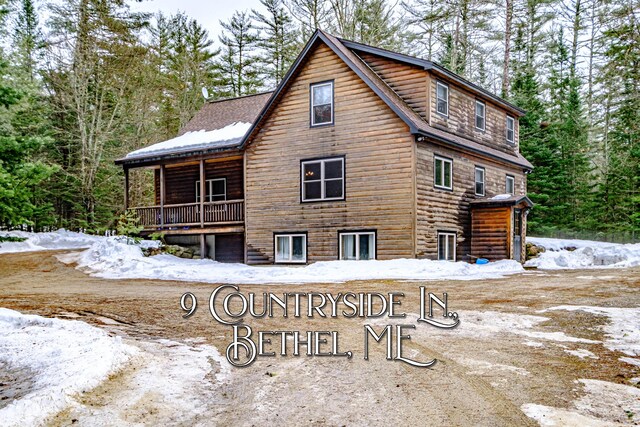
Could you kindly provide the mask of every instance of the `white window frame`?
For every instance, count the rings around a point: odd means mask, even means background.
[[[437,255],[439,261],[447,261],[456,262],[457,258],[456,256],[457,248],[457,233],[453,232],[439,231],[437,233]],[[440,259],[440,236],[445,236],[445,245],[446,243],[445,252],[445,259]],[[451,249],[449,246],[449,241],[448,237],[453,236],[453,259],[449,260],[448,258],[451,253]]]
[[[449,108],[449,86],[445,84],[438,81],[436,83],[436,113],[442,115],[446,117],[448,117]],[[438,103],[440,100],[444,100],[446,105],[446,112],[440,112],[438,109]],[[446,93],[446,99],[440,98],[438,94],[438,91],[439,87],[443,87],[445,89]]]
[[[310,101],[311,109],[310,113],[311,125],[312,127],[317,126],[332,125],[334,122],[334,81],[330,81],[326,82],[315,83],[310,85]],[[330,103],[331,109],[331,121],[327,122],[316,123],[315,120],[314,107],[317,106],[328,105],[326,104],[320,104],[316,105],[314,102],[314,89],[323,86],[329,86],[331,89],[331,99]]]
[[[475,113],[474,124],[475,128],[479,130],[484,131],[486,130],[486,105],[483,101],[476,100],[475,107]],[[478,120],[479,117],[482,117],[482,121],[483,126],[479,127],[477,126]],[[482,116],[478,115],[478,107],[482,105]]]
[[[356,260],[360,261],[360,241],[359,237],[362,235],[373,235],[373,245],[371,249],[373,257],[367,260],[376,260],[377,243],[376,241],[377,239],[375,231],[348,231],[346,232],[339,232],[339,260],[344,260],[342,249],[343,247],[343,236],[355,236]]]
[[[330,201],[337,200],[345,200],[345,157],[333,157],[331,158],[327,158],[312,160],[305,160],[301,161],[301,194],[302,202]],[[341,178],[333,178],[325,179],[325,166],[326,162],[332,162],[335,161],[340,161],[342,168],[342,174]],[[325,183],[328,181],[336,181],[342,179],[342,197],[335,197],[327,198],[326,195]],[[315,164],[316,163],[321,163],[321,174],[319,179],[310,181],[304,181],[304,169],[305,165]],[[318,180],[321,184],[321,198],[312,199],[306,198],[306,190],[305,183],[312,182],[317,182]]]
[[[505,193],[508,194],[515,195],[515,177],[511,175],[506,175],[505,184]],[[513,191],[509,191],[509,182],[511,182],[512,190]]]
[[[479,166],[475,166],[474,171],[474,191],[475,195],[480,196],[485,196],[486,192],[486,169],[483,167]],[[480,194],[477,190],[478,183],[480,183],[477,178],[477,174],[478,170],[482,172],[482,182],[481,180],[482,187],[482,191]]]
[[[205,202],[212,202],[213,196],[224,196],[224,201],[228,200],[227,199],[227,178],[214,178],[205,180]],[[218,181],[223,181],[224,185],[224,194],[212,194],[213,188],[213,183]],[[196,203],[200,203],[200,180],[197,180],[195,186],[196,184]]]
[[[510,116],[506,116],[506,120],[505,137],[507,142],[511,144],[515,144],[515,118]],[[509,139],[509,133],[511,130],[512,137],[513,138]],[[511,127],[510,129],[510,125],[511,123]]]
[[[434,187],[440,189],[453,190],[453,160],[442,156],[434,155]],[[442,175],[441,177],[442,181],[442,185],[437,184],[437,180],[436,173],[437,168],[436,165],[438,161],[446,162],[450,164],[450,169],[449,178],[450,186],[448,187],[444,185],[445,181],[444,176],[445,178],[445,172],[444,163],[441,169]]]
[[[294,263],[307,264],[307,235],[303,233],[293,233],[289,234],[283,233],[275,233],[274,236],[274,255],[275,263],[288,263],[286,264]],[[303,237],[303,246],[304,256],[302,260],[293,260],[293,237]],[[288,238],[289,250],[289,259],[278,259],[278,239],[283,237]]]

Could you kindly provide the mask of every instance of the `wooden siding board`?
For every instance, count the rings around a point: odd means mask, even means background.
[[[414,213],[412,180],[413,166],[411,150],[414,143],[408,128],[373,91],[326,46],[321,44],[310,56],[248,147],[246,153],[246,208],[249,221],[246,228],[247,244],[273,261],[273,233],[281,231],[306,231],[308,235],[308,262],[338,259],[338,230],[377,229],[377,254],[379,259],[410,257],[414,255],[413,230]],[[346,184],[346,201],[300,203],[300,161],[304,159],[345,155]],[[319,128],[309,128],[309,83],[334,79],[335,97],[335,125]]]

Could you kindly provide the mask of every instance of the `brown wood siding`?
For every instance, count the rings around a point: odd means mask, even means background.
[[[416,217],[417,241],[416,248],[418,257],[423,258],[437,259],[437,231],[457,232],[457,260],[467,260],[471,250],[471,220],[469,206],[470,201],[483,196],[475,196],[475,166],[485,167],[485,198],[505,193],[506,179],[507,174],[515,176],[515,194],[526,194],[525,175],[521,169],[512,168],[468,154],[455,151],[429,142],[417,143]],[[438,189],[434,187],[434,154],[453,159],[453,191]]]
[[[511,258],[510,248],[512,239],[511,226],[512,207],[502,207],[500,208],[480,208],[472,210],[472,231],[471,254],[476,257],[486,258],[492,261],[502,259]]]
[[[367,53],[361,53],[360,56],[401,98],[423,118],[427,120],[427,77],[428,73],[423,68]]]
[[[248,246],[273,260],[273,232],[308,232],[308,262],[338,259],[338,230],[373,229],[377,231],[377,259],[412,257],[414,253],[413,207],[414,203],[412,144],[414,140],[405,124],[327,46],[321,44],[310,56],[290,85],[246,151],[246,213],[247,217],[246,238]],[[300,203],[300,160],[326,157],[345,156],[346,200],[314,203]],[[309,84],[334,79],[335,97],[335,125],[313,128],[309,127]]]
[[[196,203],[196,195],[195,182],[200,179],[199,170],[199,164],[194,163],[186,165],[178,165],[165,168],[165,193],[166,197],[165,204]],[[243,175],[243,163],[242,158],[231,160],[205,163],[205,167],[206,179],[226,178],[227,182],[227,200],[239,200],[244,198]],[[160,205],[160,200],[159,169],[155,169],[155,195],[156,204]]]
[[[430,80],[430,125],[473,140],[487,146],[511,153],[516,152],[518,145],[518,117],[511,115],[515,120],[515,144],[506,143],[506,123],[507,111],[488,101],[466,90],[452,82],[447,81],[433,74]],[[449,113],[447,118],[436,111],[436,88],[438,80],[449,85]],[[477,99],[485,102],[485,132],[475,128],[475,105]]]

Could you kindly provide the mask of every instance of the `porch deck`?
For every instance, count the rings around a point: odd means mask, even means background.
[[[151,206],[135,207],[129,209],[135,212],[140,220],[140,224],[146,230],[152,230],[199,227],[233,225],[244,224],[244,200],[230,200],[228,201],[175,204]]]

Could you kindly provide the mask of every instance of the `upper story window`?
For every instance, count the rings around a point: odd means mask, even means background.
[[[315,126],[333,124],[333,87],[334,89],[333,81],[318,83],[311,85],[311,126]]]
[[[216,179],[209,179],[205,181],[205,202],[226,201],[226,178],[218,178]],[[199,180],[195,182],[196,190],[196,202],[199,203],[200,201],[200,182]]]
[[[515,120],[512,116],[507,116],[506,119],[506,139],[508,143],[514,144],[515,142]]]
[[[332,158],[302,161],[301,168],[302,180],[302,202],[317,201],[344,200],[344,157]]]
[[[452,160],[444,157],[434,156],[434,186],[437,188],[452,190]]]
[[[437,100],[436,104],[437,109],[436,109],[438,113],[443,115],[448,116],[449,96],[449,87],[445,84],[440,82],[436,82],[436,100]]]
[[[514,195],[515,193],[515,179],[512,175],[507,175],[506,177],[506,181],[505,192],[508,194]]]
[[[485,103],[480,101],[476,101],[475,106],[475,127],[480,130],[485,131],[486,113],[486,107]]]
[[[475,169],[475,195],[481,196],[485,196],[485,169],[482,167],[476,166]]]

